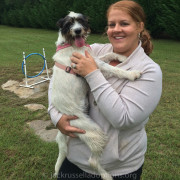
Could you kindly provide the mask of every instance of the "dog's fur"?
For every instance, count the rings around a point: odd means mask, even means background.
[[[56,66],[53,67],[52,88],[52,103],[56,108],[59,111],[63,114],[70,115],[75,115],[79,118],[70,122],[71,126],[77,127],[86,131],[86,133],[84,134],[75,133],[90,149],[92,153],[91,157],[89,159],[89,163],[92,168],[101,175],[104,180],[112,180],[111,175],[104,170],[99,161],[104,148],[107,142],[107,137],[98,125],[92,121],[90,117],[86,113],[86,98],[88,90],[88,86],[84,78],[68,73],[61,69]],[[55,53],[53,57],[54,61],[55,61],[66,66],[71,66],[71,62],[70,58],[73,52],[78,52],[84,55],[85,50],[88,50],[91,54],[91,50],[88,46],[77,47],[75,42],[77,38],[81,38],[86,39],[86,38],[90,31],[87,18],[84,15],[72,12],[70,12],[66,17],[59,20],[57,24],[59,28],[59,36],[55,46],[57,46],[69,43],[71,46],[60,50]],[[134,80],[140,76],[140,72],[136,71],[124,71],[119,68],[111,66],[104,62],[109,62],[112,60],[117,59],[122,62],[127,58],[114,53],[110,53],[102,57],[100,61],[94,57],[99,68],[103,73],[107,77],[115,76],[119,78],[126,78],[130,80]],[[59,131],[56,138],[59,148],[59,155],[55,167],[55,175],[57,176],[60,167],[67,154],[68,149],[67,145],[68,137]]]

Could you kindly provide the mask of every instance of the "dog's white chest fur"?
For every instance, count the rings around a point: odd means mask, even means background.
[[[81,110],[80,111],[84,112],[85,110],[85,101],[88,89],[88,86],[84,78],[76,76],[76,75],[65,72],[66,71],[55,66],[53,68],[53,79],[52,98],[52,102],[53,104],[59,111],[64,113],[68,115],[72,115],[77,111]],[[75,48],[71,46],[71,47],[66,48],[56,52],[53,58],[55,61],[66,66],[71,66],[71,62],[70,58],[75,51],[83,54],[84,56],[84,51],[88,49],[89,48],[85,46],[81,48]]]

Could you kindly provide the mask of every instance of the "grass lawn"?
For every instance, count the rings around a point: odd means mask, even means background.
[[[153,40],[154,46],[154,51],[151,56],[153,60],[159,64],[163,72],[163,92],[161,100],[158,107],[152,115],[146,128],[148,137],[148,149],[143,170],[143,180],[179,180],[180,178],[180,123],[180,42],[169,40]],[[15,94],[8,91],[4,91],[0,87],[0,174],[0,179],[35,179],[39,180],[52,179],[52,175],[54,171],[54,166],[58,152],[57,144],[53,143],[42,142],[27,126],[26,123],[28,121],[41,119],[48,120],[49,118],[46,110],[30,113],[23,105],[30,103],[40,103],[47,107],[48,103],[47,95],[37,99],[20,99]],[[22,59],[22,51],[26,52],[26,55],[33,52],[42,53],[42,48],[45,48],[48,66],[49,68],[53,66],[53,62],[51,58],[55,51],[55,42],[57,38],[57,32],[48,30],[17,28],[4,26],[0,26],[0,86],[10,79],[20,81],[24,78],[21,69]],[[41,70],[43,65],[41,59],[37,59],[35,63],[30,63],[27,71],[33,75],[34,69]],[[91,35],[88,39],[89,44],[96,42],[105,43],[108,39],[100,35]]]

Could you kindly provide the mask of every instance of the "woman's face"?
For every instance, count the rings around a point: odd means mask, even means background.
[[[113,51],[116,53],[126,56],[128,56],[135,50],[138,45],[139,40],[138,35],[142,30],[143,30],[144,26],[143,22],[139,23],[137,23],[132,19],[130,15],[128,15],[125,11],[114,9],[113,9],[109,12],[108,21],[108,28],[107,33],[109,40],[113,47]]]

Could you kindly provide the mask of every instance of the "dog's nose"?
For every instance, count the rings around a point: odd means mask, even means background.
[[[81,29],[76,29],[75,32],[78,36],[81,32]]]

